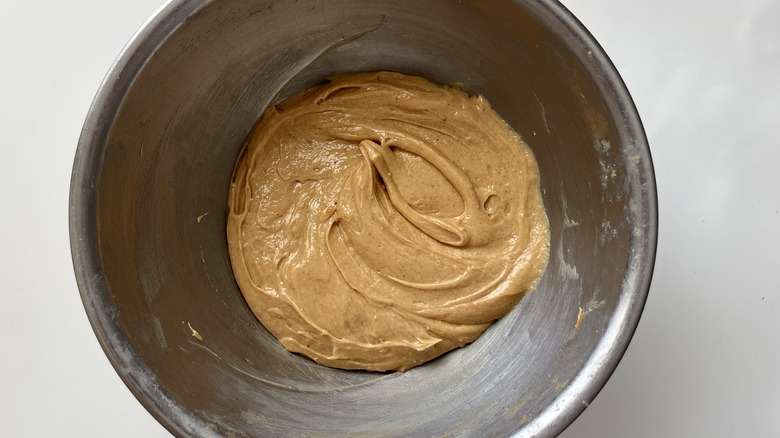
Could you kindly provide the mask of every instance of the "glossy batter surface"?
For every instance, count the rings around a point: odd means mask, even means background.
[[[492,322],[506,314],[539,280],[549,256],[549,228],[540,195],[538,169],[531,151],[481,96],[471,97],[455,88],[438,86],[422,78],[387,72],[343,75],[268,110],[254,131],[236,169],[229,199],[228,239],[233,271],[251,310],[289,351],[304,354],[321,364],[338,368],[376,370],[406,370],[475,340]]]

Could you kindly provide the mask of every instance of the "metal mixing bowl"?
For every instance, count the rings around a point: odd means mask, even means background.
[[[161,9],[133,38],[107,76],[86,119],[74,165],[70,205],[72,254],[83,301],[97,336],[120,376],[145,407],[173,434],[200,436],[461,436],[551,436],[561,431],[587,406],[610,376],[631,339],[646,299],[654,261],[657,224],[656,197],[652,163],[639,117],[617,72],[593,38],[571,14],[555,1],[227,0],[174,0]],[[461,83],[468,92],[482,94],[531,146],[539,162],[544,200],[551,224],[551,260],[538,289],[473,344],[405,373],[373,373],[330,369],[288,352],[260,325],[246,305],[232,276],[225,235],[227,194],[234,163],[250,130],[272,100],[298,91],[336,73],[383,69],[421,75],[440,83]]]

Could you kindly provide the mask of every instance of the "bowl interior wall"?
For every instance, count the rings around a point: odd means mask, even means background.
[[[623,117],[608,101],[614,98],[583,45],[546,6],[524,6],[508,1],[461,1],[429,0],[422,2],[321,0],[279,1],[245,1],[207,2],[169,35],[137,73],[112,125],[103,158],[98,201],[99,249],[113,314],[129,349],[154,376],[154,383],[175,404],[191,414],[188,421],[202,433],[275,435],[286,433],[420,435],[471,433],[486,436],[510,432],[540,416],[582,371],[631,287],[632,256],[648,244],[639,237],[647,223],[647,195],[635,163],[641,155]],[[443,84],[460,83],[467,92],[482,94],[531,146],[539,162],[544,200],[551,224],[551,259],[540,286],[472,345],[400,375],[332,370],[285,351],[251,314],[233,278],[226,244],[226,202],[233,166],[248,134],[268,105],[338,73],[381,69],[421,75]],[[202,342],[192,337],[190,326],[203,336]],[[588,315],[576,324],[582,310]]]

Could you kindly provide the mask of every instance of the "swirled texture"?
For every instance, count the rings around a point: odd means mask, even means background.
[[[453,87],[440,87],[424,79],[395,73],[382,72],[343,75],[268,110],[254,131],[236,169],[229,199],[228,240],[235,277],[252,311],[289,351],[303,354],[324,365],[345,369],[406,370],[475,340],[492,322],[506,314],[537,282],[546,265],[549,252],[548,223],[540,196],[538,170],[531,151],[481,97],[471,97]]]

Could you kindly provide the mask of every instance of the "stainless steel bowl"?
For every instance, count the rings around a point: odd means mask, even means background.
[[[615,68],[585,28],[556,1],[234,0],[173,0],[152,17],[127,46],[101,86],[83,128],[73,170],[70,206],[72,254],[83,301],[97,337],[120,376],[145,407],[174,434],[200,436],[400,436],[551,436],[565,429],[598,393],[623,355],[640,317],[650,283],[657,236],[656,194],[651,159],[639,117]],[[538,289],[471,345],[406,373],[384,374],[329,369],[285,351],[251,314],[232,277],[225,237],[227,192],[234,163],[247,135],[269,103],[337,73],[382,69],[422,75],[440,83],[462,83],[468,92],[483,94],[534,150],[540,166],[544,199],[551,223],[551,261]]]

